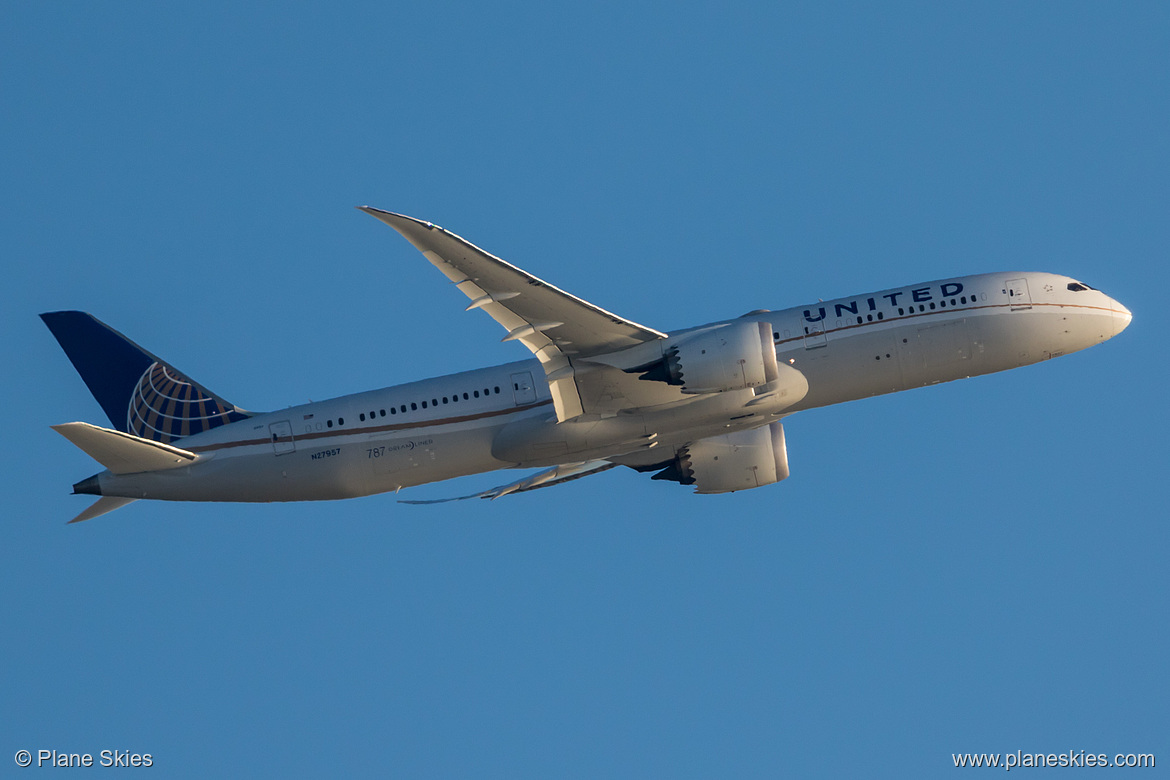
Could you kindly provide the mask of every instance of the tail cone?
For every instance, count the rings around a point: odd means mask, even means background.
[[[94,475],[73,485],[73,494],[77,494],[102,495],[98,475]]]

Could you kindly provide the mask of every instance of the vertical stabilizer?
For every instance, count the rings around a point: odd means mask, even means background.
[[[219,426],[248,418],[250,414],[211,392],[89,314],[76,310],[40,314],[116,430],[142,438],[165,443]]]

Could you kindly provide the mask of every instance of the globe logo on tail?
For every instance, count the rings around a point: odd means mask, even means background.
[[[249,417],[234,406],[210,395],[169,366],[159,362],[153,362],[138,380],[130,400],[127,419],[127,432],[140,437],[165,443]]]

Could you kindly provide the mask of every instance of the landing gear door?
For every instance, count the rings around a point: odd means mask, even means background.
[[[1004,293],[1007,294],[1011,310],[1014,311],[1028,309],[1032,308],[1032,304],[1026,279],[1021,278],[1009,280],[1005,283]]]
[[[535,403],[536,399],[536,392],[530,372],[519,372],[511,375],[511,380],[513,387],[514,398],[516,406],[522,406]]]
[[[291,453],[295,451],[295,441],[293,437],[291,425],[289,421],[283,421],[270,424],[270,437],[276,455]]]

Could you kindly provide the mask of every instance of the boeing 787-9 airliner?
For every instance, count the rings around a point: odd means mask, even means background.
[[[101,496],[71,522],[90,519],[139,499],[257,502],[339,499],[379,493],[497,469],[541,469],[516,481],[466,498],[492,498],[554,485],[622,465],[711,495],[769,485],[790,475],[782,419],[799,411],[1028,365],[1104,342],[1128,327],[1132,314],[1116,300],[1077,280],[1049,273],[1007,272],[942,279],[776,311],[758,310],[736,318],[667,333],[635,323],[556,288],[432,223],[368,207],[361,209],[402,234],[471,301],[466,308],[482,310],[533,353],[534,359],[467,371],[269,412],[246,411],[212,392],[87,313],[65,310],[41,315],[111,422],[111,429],[76,421],[52,427],[106,468],[73,486],[75,493]]]

